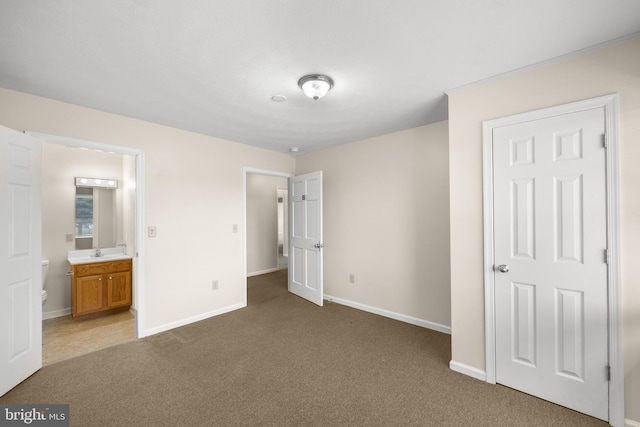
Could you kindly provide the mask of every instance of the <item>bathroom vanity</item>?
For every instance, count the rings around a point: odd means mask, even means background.
[[[79,320],[101,316],[129,310],[132,303],[132,258],[123,253],[119,254],[108,253],[97,256],[89,251],[71,251],[68,260],[70,265],[71,287],[71,298],[72,316],[74,320]]]

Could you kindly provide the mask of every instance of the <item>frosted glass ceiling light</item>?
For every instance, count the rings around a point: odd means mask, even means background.
[[[307,75],[303,77],[298,81],[298,86],[302,89],[306,96],[315,100],[321,98],[326,95],[329,90],[333,87],[333,81],[330,77],[323,75]]]

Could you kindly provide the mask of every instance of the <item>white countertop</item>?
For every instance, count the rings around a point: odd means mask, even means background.
[[[95,249],[69,251],[67,259],[71,265],[80,264],[103,262],[132,259],[132,255],[126,255],[124,247],[118,247],[114,248],[100,248],[101,256],[97,257]]]

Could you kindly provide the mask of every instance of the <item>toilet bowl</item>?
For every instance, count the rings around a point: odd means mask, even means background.
[[[41,289],[42,297],[42,305],[43,303],[43,306],[47,299],[46,283],[49,267],[49,261],[47,260],[42,260],[42,291]]]

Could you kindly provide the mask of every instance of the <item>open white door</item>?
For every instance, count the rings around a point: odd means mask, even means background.
[[[289,291],[318,305],[323,306],[323,281],[322,226],[322,171],[291,177],[289,183],[290,228],[289,265]]]
[[[31,137],[7,128],[0,126],[0,395],[4,394],[42,367],[41,242],[41,145],[39,141]]]

